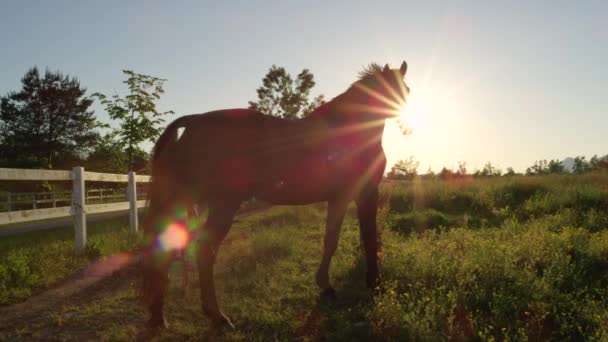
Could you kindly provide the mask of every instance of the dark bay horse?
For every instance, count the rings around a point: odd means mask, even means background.
[[[329,202],[323,256],[315,278],[323,297],[335,294],[328,275],[331,258],[335,252],[345,211],[351,200],[356,202],[367,267],[366,278],[368,287],[375,287],[379,280],[377,227],[378,187],[385,169],[386,161],[381,142],[386,118],[396,117],[410,91],[404,81],[407,65],[404,61],[398,70],[371,64],[346,91],[301,119],[289,120],[273,117],[248,109],[231,109],[184,116],[171,123],[157,141],[152,158],[152,183],[150,187],[149,207],[144,222],[144,228],[150,244],[144,257],[142,291],[150,312],[149,328],[164,325],[163,310],[164,294],[168,285],[168,271],[172,249],[183,248],[189,235],[184,227],[195,206],[208,208],[208,216],[199,233],[197,256],[203,312],[216,324],[232,324],[219,308],[213,278],[214,263],[219,246],[229,230],[235,213],[243,201],[253,196],[270,203],[282,205],[298,205],[324,201]]]

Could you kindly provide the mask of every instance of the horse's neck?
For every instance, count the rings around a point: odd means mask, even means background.
[[[366,149],[377,149],[381,148],[381,143],[384,126],[384,120],[380,119],[373,122],[366,120],[366,118],[373,118],[374,114],[368,114],[361,112],[355,112],[352,108],[357,108],[357,104],[366,105],[369,95],[363,94],[358,90],[354,88],[350,88],[347,92],[341,94],[319,107],[308,116],[308,119],[324,123],[330,144],[330,148],[352,148],[352,145],[366,146]]]

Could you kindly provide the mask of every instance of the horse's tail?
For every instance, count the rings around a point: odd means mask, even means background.
[[[157,141],[153,149],[151,161],[152,175],[146,213],[143,222],[143,229],[150,244],[145,248],[142,256],[140,292],[152,315],[151,321],[162,319],[162,305],[163,297],[168,285],[168,270],[169,260],[162,260],[156,256],[168,252],[159,250],[156,241],[162,230],[158,227],[172,200],[169,194],[175,191],[176,173],[175,164],[171,160],[178,143],[178,133],[180,128],[186,129],[190,116],[185,116],[177,119],[168,125]]]
[[[177,142],[178,138],[178,132],[179,128],[185,128],[185,127],[191,116],[189,115],[178,118],[167,126],[162,134],[161,134],[154,147],[152,155],[152,162],[159,160],[162,152],[167,150],[174,146]]]
[[[155,211],[163,207],[164,197],[163,192],[175,190],[174,186],[177,178],[175,164],[171,159],[175,154],[174,152],[178,143],[178,135],[179,129],[186,129],[190,119],[195,115],[188,115],[179,118],[170,123],[165,129],[158,139],[153,149],[151,160],[151,173],[150,194],[148,198],[148,207],[150,212]],[[154,233],[152,229],[152,222],[148,219],[155,215],[147,214],[144,223],[144,232]]]

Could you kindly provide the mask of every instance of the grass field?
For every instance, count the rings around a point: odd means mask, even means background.
[[[320,260],[326,206],[277,207],[239,219],[221,248],[216,271],[218,293],[225,312],[236,322],[236,330],[220,333],[212,331],[201,313],[196,278],[186,288],[182,283],[181,263],[174,264],[166,311],[171,327],[158,336],[158,340],[206,340],[221,339],[233,341],[306,340],[604,340],[608,337],[608,174],[588,174],[533,177],[494,178],[448,182],[423,181],[383,184],[379,220],[382,233],[382,291],[373,294],[364,287],[364,269],[354,208],[350,208],[345,221],[338,251],[332,263],[331,276],[340,299],[333,303],[319,303],[314,274]],[[134,340],[147,316],[135,293],[134,269],[128,268],[58,305],[5,328],[0,327],[0,338],[45,338],[72,340]],[[56,236],[47,235],[36,241],[1,243],[0,277],[8,287],[1,288],[2,294],[10,293],[4,303],[15,302],[83,267],[89,259],[71,257],[72,240],[58,241]],[[139,242],[128,239],[126,222],[109,233],[92,234],[91,258],[135,248]],[[23,273],[29,273],[29,293],[21,293],[13,279]],[[28,247],[44,243],[45,248]],[[52,277],[39,275],[51,271]]]
[[[28,233],[0,238],[0,305],[18,302],[45,288],[51,286],[82,269],[91,261],[102,256],[108,256],[121,251],[131,250],[139,246],[141,239],[130,237],[128,233],[128,217],[93,223],[88,225],[88,245],[84,255],[78,256],[74,254],[74,227],[57,228],[49,231]]]

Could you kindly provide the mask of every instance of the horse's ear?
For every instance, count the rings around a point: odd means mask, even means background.
[[[405,76],[407,69],[407,64],[404,60],[400,67],[400,72],[403,78]]]
[[[390,65],[386,64],[383,70],[383,73],[388,73],[390,70],[389,66]]]

